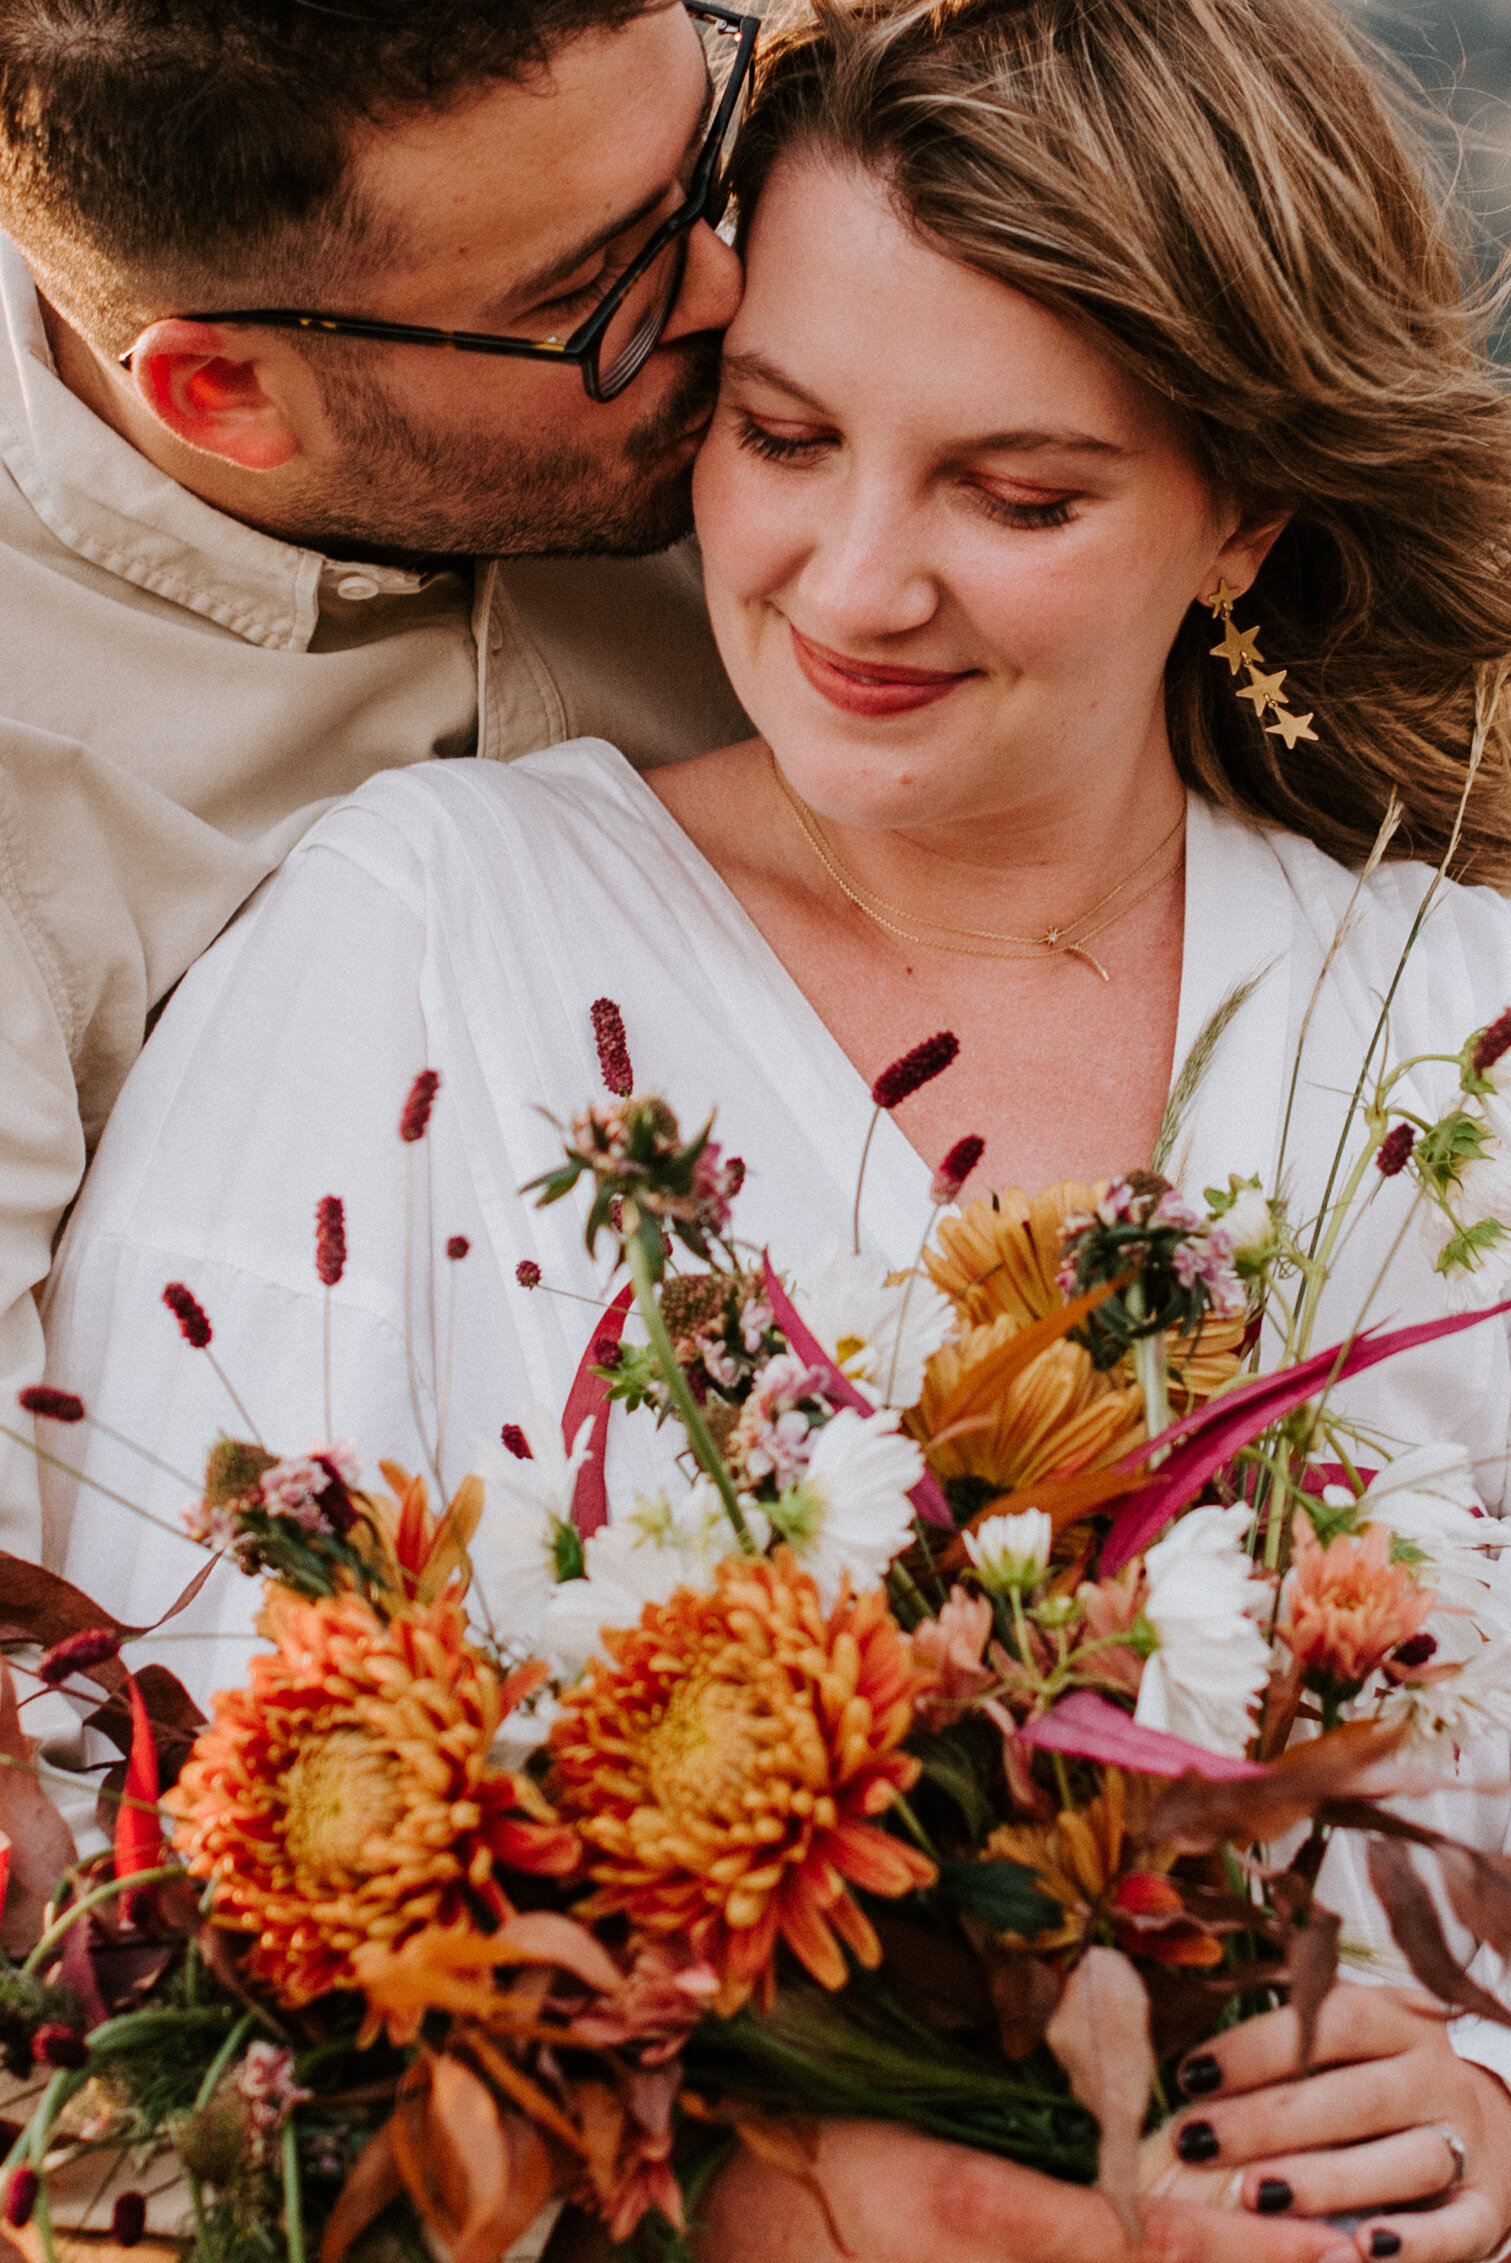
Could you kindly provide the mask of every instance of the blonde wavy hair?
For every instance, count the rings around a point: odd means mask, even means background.
[[[1501,687],[1511,649],[1511,401],[1484,345],[1494,295],[1477,286],[1470,239],[1375,64],[1357,51],[1325,0],[808,0],[774,28],[737,162],[740,208],[747,216],[774,161],[798,145],[862,166],[889,182],[902,213],[944,251],[1086,328],[1117,363],[1175,402],[1216,492],[1293,514],[1240,613],[1260,626],[1268,666],[1285,666],[1292,707],[1313,710],[1320,742],[1287,749],[1233,693],[1208,613],[1194,606],[1169,657],[1166,703],[1173,750],[1185,782],[1219,804],[1305,835],[1349,864],[1367,854],[1395,792],[1405,812],[1388,854],[1439,859],[1448,847],[1474,745],[1483,756],[1465,814],[1457,871],[1511,890],[1511,731]]]

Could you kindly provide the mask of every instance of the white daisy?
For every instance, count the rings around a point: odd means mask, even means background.
[[[1053,1540],[1053,1521],[1047,1513],[1031,1508],[1019,1513],[986,1519],[975,1531],[963,1534],[964,1545],[983,1586],[1003,1593],[1033,1585],[1046,1566]]]
[[[591,1418],[581,1425],[569,1454],[564,1446],[560,1423],[536,1405],[523,1413],[519,1425],[530,1448],[530,1458],[519,1459],[490,1443],[479,1446],[472,1465],[485,1484],[485,1507],[479,1537],[485,1544],[476,1551],[477,1578],[494,1627],[501,1636],[531,1644],[536,1640],[545,1608],[575,1550],[571,1530],[571,1513],[578,1473],[591,1455]]]
[[[577,1673],[601,1648],[601,1630],[637,1625],[646,1603],[663,1603],[680,1587],[711,1589],[716,1566],[739,1545],[719,1495],[709,1480],[699,1476],[674,1508],[667,1495],[638,1496],[630,1512],[615,1516],[583,1544],[584,1575],[552,1588],[540,1624],[541,1647],[570,1672]],[[745,1523],[757,1548],[764,1546],[771,1533],[766,1518],[751,1505],[744,1506]]]
[[[906,1408],[915,1404],[922,1393],[925,1364],[950,1334],[956,1320],[950,1301],[922,1275],[889,1283],[886,1267],[874,1259],[846,1254],[835,1257],[817,1276],[811,1288],[795,1287],[794,1303],[824,1349],[851,1382],[874,1404]]]
[[[847,1573],[853,1590],[864,1590],[878,1584],[893,1559],[911,1539],[913,1510],[907,1495],[923,1475],[923,1456],[914,1441],[897,1433],[900,1416],[890,1409],[865,1419],[852,1409],[842,1409],[817,1433],[806,1471],[770,1509],[771,1522],[816,1582],[826,1607],[835,1601]]]
[[[1266,1588],[1252,1578],[1252,1565],[1243,1545],[1251,1520],[1249,1509],[1206,1506],[1190,1511],[1145,1556],[1147,1591],[1142,1613],[1159,1645],[1145,1663],[1135,1715],[1141,1724],[1185,1738],[1213,1751],[1242,1756],[1254,1731],[1250,1712],[1269,1679],[1270,1648],[1249,1613],[1266,1598]]]
[[[1511,1635],[1511,1566],[1500,1557],[1505,1538],[1500,1521],[1482,1513],[1470,1457],[1460,1445],[1440,1444],[1417,1447],[1399,1456],[1371,1478],[1360,1506],[1361,1517],[1383,1524],[1423,1557],[1416,1575],[1438,1591],[1446,1612],[1468,1615],[1477,1633],[1491,1640]],[[1428,1629],[1442,1642],[1443,1630],[1435,1623],[1445,1613],[1435,1613]]]

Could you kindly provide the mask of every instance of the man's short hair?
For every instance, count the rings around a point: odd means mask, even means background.
[[[99,346],[120,351],[146,319],[244,280],[261,291],[319,273],[323,284],[381,257],[350,194],[346,164],[355,132],[421,111],[447,108],[544,65],[559,46],[585,29],[614,27],[641,12],[647,0],[0,0],[0,221]]]

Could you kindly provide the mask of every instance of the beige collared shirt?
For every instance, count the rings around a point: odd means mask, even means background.
[[[644,561],[479,561],[474,573],[423,575],[322,556],[231,520],[167,478],[69,392],[54,369],[32,280],[14,248],[0,238],[0,996],[0,1425],[23,1427],[14,1393],[41,1372],[42,1348],[33,1292],[47,1275],[55,1233],[158,1002],[322,812],[377,771],[472,752],[499,761],[578,735],[605,735],[643,766],[680,759],[747,731],[713,647],[691,549]],[[30,1457],[0,1441],[0,1547],[34,1552],[36,1495]]]

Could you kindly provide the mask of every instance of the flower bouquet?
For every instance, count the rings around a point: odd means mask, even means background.
[[[872,2113],[1104,2188],[1132,2223],[1178,2055],[1233,2021],[1289,1999],[1306,2043],[1347,1944],[1323,1889],[1333,1840],[1355,1834],[1402,1957],[1443,2006],[1511,2020],[1449,1944],[1438,1893],[1477,1943],[1511,1953],[1511,1864],[1399,1816],[1385,1800],[1431,1775],[1434,1751],[1511,1721],[1511,1593],[1461,1452],[1421,1447],[1387,1461],[1333,1401],[1341,1380],[1484,1311],[1312,1347],[1318,1296],[1347,1219],[1381,1177],[1412,1172],[1447,1274],[1484,1269],[1505,1230],[1480,1209],[1511,1014],[1465,1041],[1454,1109],[1430,1125],[1404,1113],[1398,1068],[1359,1078],[1360,1147],[1320,1217],[1302,1227],[1259,1185],[1233,1182],[1193,1205],[1156,1172],[952,1207],[982,1148],[961,1140],[935,1178],[936,1213],[917,1264],[898,1276],[856,1253],[795,1281],[733,1230],[742,1167],[634,1083],[618,1010],[594,1008],[607,1095],[574,1118],[539,1200],[582,1199],[589,1247],[608,1235],[614,1268],[563,1418],[526,1409],[451,1497],[390,1462],[371,1483],[345,1445],[284,1459],[242,1434],[213,1445],[191,1529],[263,1583],[263,1651],[206,1722],[163,1666],[127,1667],[132,1628],[50,1573],[4,1560],[0,1823],[10,1860],[0,2039],[17,2086],[0,2199],[10,2236],[56,2263],[58,2196],[92,2171],[117,2245],[132,2246],[181,2193],[179,2236],[203,2263],[386,2251],[494,2263],[562,2200],[595,2213],[615,2245],[670,2262],[686,2254],[707,2180],[740,2144],[811,2184],[815,2118]],[[77,1696],[122,1758],[100,1794],[112,1845],[80,1859],[18,1709],[16,1675]],[[603,1452],[611,1418],[660,1426],[667,1482],[653,1497],[610,1501]],[[955,1040],[941,1034],[877,1080],[879,1112],[949,1066]],[[194,1354],[214,1360],[212,1324],[187,1285],[164,1293]],[[345,1267],[343,1211],[322,1203],[315,1263],[330,1287]],[[492,1586],[514,1603],[501,1629],[474,1587],[470,1552],[484,1522]],[[23,1396],[49,1427],[89,1421],[80,1400],[51,1386]],[[426,1071],[405,1104],[400,1137],[423,1140],[439,1080]]]

